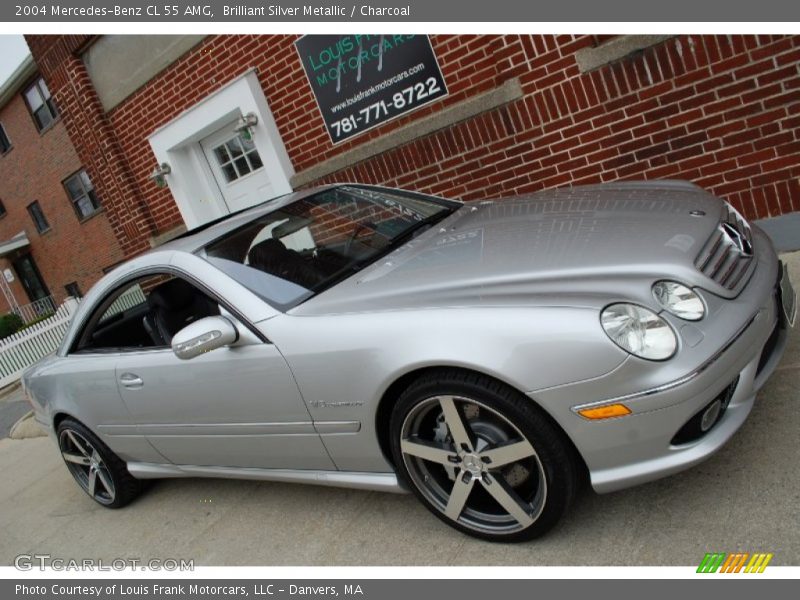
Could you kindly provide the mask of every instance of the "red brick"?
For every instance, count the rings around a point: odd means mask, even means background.
[[[356,178],[375,183],[407,185],[425,191],[475,198],[488,193],[504,195],[564,182],[630,177],[671,172],[712,182],[755,212],[767,206],[748,190],[726,188],[725,173],[739,173],[751,164],[766,168],[761,161],[736,165],[736,158],[792,143],[800,124],[800,76],[797,72],[800,37],[775,36],[722,36],[685,35],[583,76],[577,72],[573,51],[593,42],[593,36],[507,35],[431,36],[452,95],[438,103],[386,123],[371,132],[334,147],[330,142],[293,47],[295,36],[209,36],[104,116],[72,103],[63,111],[66,130],[92,168],[109,174],[98,175],[98,190],[116,206],[142,206],[133,216],[117,219],[114,209],[107,211],[127,255],[145,249],[152,218],[157,232],[180,223],[180,216],[168,190],[156,190],[147,179],[154,162],[146,136],[250,67],[255,67],[293,167],[299,172],[498,85],[507,77],[520,77],[524,98],[497,109],[322,179],[328,181]],[[43,68],[56,98],[71,98],[70,88],[94,93],[87,76],[71,67],[78,52],[91,39],[66,36],[28,36],[34,56],[48,64]],[[103,156],[105,147],[118,148],[118,158]],[[795,164],[777,170],[800,169],[796,152],[789,152]],[[119,181],[126,192],[112,192]],[[124,231],[132,231],[136,239],[128,239]],[[664,163],[679,159],[678,167]],[[719,166],[719,174],[706,171]]]
[[[636,160],[645,160],[652,157],[666,153],[670,149],[670,145],[667,143],[662,143],[657,145],[646,148],[635,153]]]
[[[85,167],[94,183],[100,179],[90,165],[83,163],[71,142],[63,119],[40,134],[35,127],[21,93],[17,93],[0,108],[0,122],[12,144],[11,149],[0,157],[0,194],[5,210],[0,222],[0,239],[6,240],[22,231],[26,231],[30,244],[29,250],[50,293],[58,305],[66,298],[65,285],[75,281],[84,294],[103,274],[103,270],[122,260],[123,256],[108,218],[111,198],[104,194],[99,194],[99,201],[106,210],[84,221],[79,220],[62,184],[63,180]],[[26,208],[37,200],[50,226],[47,232],[39,235]],[[18,305],[27,305],[35,299],[27,296],[18,274],[9,287]],[[11,308],[4,296],[0,296],[0,314],[8,313]],[[15,271],[8,256],[0,259],[0,268]]]
[[[798,69],[796,64],[792,64],[780,69],[772,71],[763,75],[758,78],[758,86],[764,86],[774,82],[794,76],[798,75]]]
[[[756,127],[761,125],[775,122],[785,116],[785,109],[780,108],[758,115],[747,120],[747,125],[749,128]]]

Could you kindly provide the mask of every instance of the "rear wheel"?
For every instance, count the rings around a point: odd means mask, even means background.
[[[474,374],[457,371],[442,371],[424,377],[410,386],[397,402],[390,423],[393,455],[401,476],[425,505],[442,520],[467,534],[492,541],[515,542],[530,540],[543,534],[553,527],[566,511],[577,489],[577,470],[572,450],[563,435],[526,396],[493,380]]]
[[[70,473],[78,484],[93,500],[108,508],[120,508],[134,499],[140,492],[140,482],[129,473],[124,462],[111,451],[101,440],[82,424],[72,419],[66,419],[58,425],[57,432],[60,451]]]

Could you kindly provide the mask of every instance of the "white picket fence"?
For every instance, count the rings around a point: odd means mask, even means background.
[[[57,309],[53,296],[47,296],[26,305],[18,305],[12,308],[12,312],[16,313],[22,319],[24,323],[28,323],[46,314],[54,313]]]
[[[0,388],[19,380],[23,371],[44,357],[56,350],[66,332],[70,320],[78,305],[78,301],[73,298],[68,298],[56,311],[52,317],[36,323],[10,336],[0,340]]]

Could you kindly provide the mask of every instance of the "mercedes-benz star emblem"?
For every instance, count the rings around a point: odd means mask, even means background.
[[[734,226],[729,223],[722,223],[722,229],[723,233],[728,239],[738,250],[742,257],[749,257],[753,255],[753,250],[751,242]]]

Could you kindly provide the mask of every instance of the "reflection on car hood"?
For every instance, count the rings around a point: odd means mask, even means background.
[[[599,294],[604,282],[621,278],[674,277],[699,286],[705,281],[692,262],[719,222],[724,203],[695,186],[674,182],[643,182],[552,190],[500,201],[469,203],[441,223],[354,276],[291,311],[304,314],[524,302],[526,297],[579,289],[591,289],[590,280]]]

